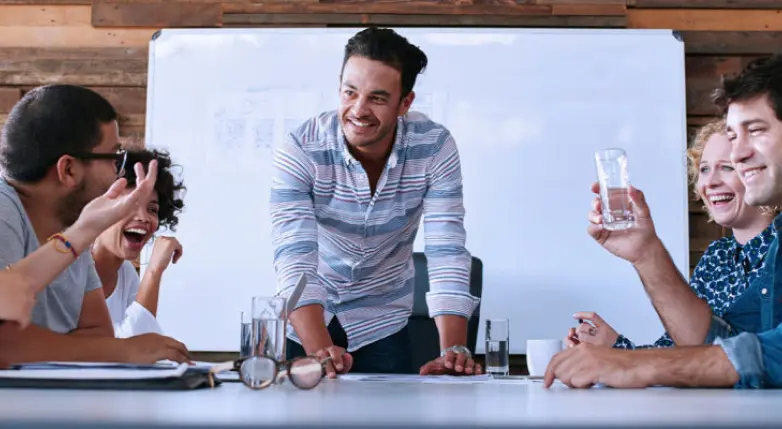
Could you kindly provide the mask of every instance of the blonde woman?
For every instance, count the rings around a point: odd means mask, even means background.
[[[692,146],[688,151],[690,180],[697,198],[703,202],[711,220],[723,227],[732,229],[732,235],[718,239],[710,244],[697,265],[689,282],[691,288],[699,298],[707,303],[713,315],[730,321],[731,325],[743,331],[757,332],[760,326],[760,307],[749,298],[741,299],[757,277],[775,233],[771,223],[777,210],[748,206],[744,201],[744,187],[730,160],[731,144],[727,137],[724,120],[717,120],[702,127],[696,135]],[[629,339],[621,335],[598,315],[591,312],[575,313],[574,318],[584,320],[577,328],[572,328],[564,341],[571,347],[581,342],[627,349],[675,346],[674,341],[667,332],[652,345],[637,345]]]

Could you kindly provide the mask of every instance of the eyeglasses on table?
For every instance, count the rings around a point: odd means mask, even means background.
[[[214,388],[214,380],[218,373],[229,371],[235,371],[239,372],[241,382],[246,386],[254,390],[263,389],[273,384],[282,382],[286,376],[294,386],[303,390],[308,390],[317,386],[326,375],[326,365],[332,358],[320,359],[314,356],[306,356],[287,361],[280,362],[268,356],[252,356],[215,365],[209,370],[209,378],[210,386]]]

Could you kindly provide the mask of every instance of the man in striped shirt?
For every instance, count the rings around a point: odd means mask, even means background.
[[[406,323],[412,311],[414,281],[413,244],[423,215],[431,290],[427,295],[428,310],[438,326],[442,356],[419,369],[422,374],[446,373],[481,374],[466,348],[467,322],[479,300],[469,294],[471,256],[465,248],[464,216],[461,169],[456,145],[448,130],[420,114],[408,111],[414,99],[413,87],[418,74],[427,66],[426,54],[390,29],[369,28],[356,34],[346,45],[340,85],[339,110],[320,114],[299,126],[274,153],[271,210],[278,290],[287,298],[300,274],[307,275],[307,284],[295,311],[291,312],[287,346],[288,359],[306,354],[332,358],[326,371],[330,377],[349,371],[384,373],[405,373],[414,371]]]

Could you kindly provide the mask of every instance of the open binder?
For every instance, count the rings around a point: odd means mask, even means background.
[[[0,370],[0,388],[43,388],[76,389],[135,390],[189,390],[210,387],[208,367],[201,365],[193,366],[186,364],[170,364],[162,363],[151,365],[141,365],[109,363],[47,362],[14,365],[6,370]],[[214,380],[214,386],[220,385],[220,380]]]

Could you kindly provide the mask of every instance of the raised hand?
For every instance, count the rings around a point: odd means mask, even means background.
[[[147,269],[152,272],[158,274],[162,274],[168,267],[170,263],[176,264],[183,254],[183,250],[182,246],[176,238],[170,237],[157,237],[154,246],[150,260],[149,265]]]
[[[134,166],[137,178],[137,185],[131,192],[125,193],[127,185],[127,179],[121,178],[115,181],[106,193],[94,199],[84,207],[76,224],[81,229],[85,230],[96,236],[112,225],[125,217],[134,210],[140,199],[148,196],[154,191],[154,187],[157,177],[157,160],[152,160],[149,164],[146,175],[140,162]]]
[[[642,259],[647,252],[652,249],[654,244],[659,242],[646,200],[642,192],[631,186],[628,193],[635,218],[635,226],[624,230],[613,231],[603,228],[602,203],[599,196],[599,184],[594,182],[591,189],[596,195],[592,203],[592,209],[588,215],[589,224],[587,231],[600,245],[613,254],[634,264]]]

